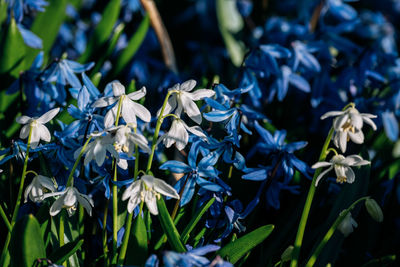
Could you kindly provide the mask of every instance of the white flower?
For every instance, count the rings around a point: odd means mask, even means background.
[[[191,127],[187,126],[185,122],[183,120],[179,119],[174,119],[171,126],[170,130],[162,136],[161,136],[157,142],[158,145],[162,140],[164,144],[168,149],[172,144],[174,144],[175,143],[178,150],[180,150],[184,149],[187,144],[189,139],[189,135],[187,131],[188,131],[204,140],[208,139],[206,138],[208,137],[204,134],[199,126],[195,126]]]
[[[377,129],[376,124],[370,119],[378,117],[376,115],[365,113],[360,113],[355,107],[351,107],[343,111],[334,111],[328,112],[321,116],[321,120],[332,116],[336,116],[333,122],[335,133],[333,137],[333,141],[336,147],[340,148],[343,153],[346,151],[347,143],[350,139],[357,144],[362,144],[364,141],[364,135],[362,129],[364,122],[368,124],[375,130]]]
[[[132,129],[127,125],[120,125],[120,126],[109,129],[110,132],[115,132],[114,137],[114,146],[115,150],[119,153],[124,152],[130,157],[132,157],[136,144],[147,153],[150,154],[152,150],[148,146],[148,141],[143,135],[132,132]],[[126,170],[128,166],[127,159],[121,159],[117,162],[119,167]]]
[[[337,229],[341,232],[342,232],[345,237],[346,237],[351,233],[354,231],[353,227],[357,227],[358,226],[357,222],[353,219],[350,212],[349,212],[343,220],[339,225]]]
[[[16,119],[17,123],[22,124],[26,124],[22,128],[20,132],[20,138],[23,139],[27,138],[29,135],[30,129],[32,126],[32,131],[30,145],[34,150],[36,148],[41,140],[48,142],[51,140],[51,135],[47,127],[43,125],[48,122],[56,116],[60,109],[61,108],[56,108],[47,112],[41,116],[32,118],[24,115]]]
[[[179,199],[179,196],[175,189],[162,180],[154,177],[150,175],[144,175],[138,180],[134,182],[127,188],[123,194],[122,199],[123,200],[129,199],[127,207],[129,213],[132,213],[138,204],[144,201],[146,204],[150,212],[154,215],[158,215],[158,210],[156,201],[160,198],[160,194],[173,198]]]
[[[40,202],[42,201],[45,194],[46,193],[50,191],[53,192],[57,190],[57,185],[51,178],[44,176],[40,175],[36,175],[33,179],[31,183],[29,184],[25,190],[24,194],[25,202],[27,201],[28,196],[31,201],[36,202]]]
[[[353,171],[350,167],[353,166],[360,166],[370,164],[370,162],[362,159],[359,155],[352,155],[345,157],[342,155],[334,155],[329,163],[324,161],[315,163],[311,168],[316,169],[323,167],[330,167],[322,172],[320,174],[316,179],[315,187],[317,186],[321,178],[331,170],[334,169],[337,177],[336,181],[339,183],[347,182],[348,183],[353,183],[355,179],[355,175]]]
[[[57,215],[61,210],[62,208],[66,208],[69,216],[73,215],[77,209],[77,205],[78,203],[82,205],[90,216],[92,215],[92,207],[94,207],[94,203],[92,199],[88,196],[80,193],[76,188],[72,186],[61,192],[47,194],[43,197],[45,198],[53,196],[60,196],[52,205],[50,209],[50,215],[53,216]]]
[[[133,124],[135,126],[137,125],[137,121],[136,116],[146,122],[150,122],[151,118],[150,112],[142,105],[133,101],[140,99],[146,95],[146,88],[144,87],[137,91],[131,93],[127,95],[125,93],[125,87],[121,83],[117,82],[113,82],[112,86],[114,97],[103,97],[97,100],[91,107],[104,107],[109,106],[113,104],[121,99],[121,115],[125,122]],[[117,115],[118,107],[118,103],[106,113],[104,120],[104,124],[106,128],[111,127],[115,122]]]
[[[183,109],[188,116],[194,121],[198,124],[200,124],[202,120],[201,112],[194,101],[200,100],[212,96],[216,93],[212,90],[206,89],[199,89],[192,93],[190,93],[196,85],[196,81],[192,80],[189,80],[181,84],[177,84],[168,90],[174,92],[170,97],[162,115],[168,114],[176,108],[175,115],[180,116]],[[160,116],[160,110],[157,115]]]
[[[113,145],[113,138],[108,132],[105,136],[103,131],[99,133],[92,133],[91,136],[95,137],[94,141],[90,142],[87,146],[84,152],[85,154],[84,165],[88,165],[90,161],[94,159],[99,167],[104,163],[106,156],[107,151],[111,153],[117,160],[119,160],[119,156]],[[75,151],[74,158],[76,159],[81,151],[82,148]]]

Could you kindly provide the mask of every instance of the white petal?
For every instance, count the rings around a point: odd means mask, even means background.
[[[324,162],[324,161],[322,162],[318,162],[311,166],[311,168],[316,169],[324,167],[327,167],[332,165],[332,163],[328,162]]]
[[[143,150],[146,152],[144,153],[151,153],[151,149],[148,147],[148,143],[147,139],[143,136],[142,135],[133,133],[129,138],[131,140],[136,144]]]
[[[54,109],[53,109],[47,112],[37,119],[37,123],[38,122],[42,124],[44,124],[48,122],[55,117],[58,113],[60,109],[61,108],[56,108]]]
[[[319,181],[321,180],[323,176],[331,170],[332,170],[333,166],[330,167],[324,171],[320,173],[320,174],[316,179],[315,186],[318,186]]]
[[[95,158],[97,165],[100,166],[104,163],[106,155],[106,151],[99,142],[97,142],[93,150],[93,154]]]
[[[117,163],[118,167],[119,167],[124,170],[127,170],[128,166],[128,164],[127,160],[123,159],[119,159],[119,161]]]
[[[180,97],[180,98],[183,108],[189,117],[198,124],[200,124],[202,120],[201,114],[200,111],[197,106],[193,101],[187,94],[183,93],[182,93]]]
[[[136,207],[141,201],[141,200],[140,196],[136,195],[136,196],[131,197],[129,201],[128,202],[127,209],[129,213],[132,213],[133,211]]]
[[[347,121],[349,117],[348,113],[344,114],[334,119],[333,124],[334,129],[337,131],[339,131],[342,127]]]
[[[207,97],[211,97],[215,95],[215,91],[208,89],[199,89],[192,93],[191,92],[191,96],[192,100],[199,100],[203,99]]]
[[[143,175],[141,178],[141,180],[145,183],[147,187],[152,188],[153,188],[154,184],[155,177],[151,175]]]
[[[342,152],[344,153],[346,151],[347,145],[347,132],[339,131],[339,146]]]
[[[377,127],[373,121],[368,117],[363,117],[363,121],[371,126],[375,132],[377,129]]]
[[[127,98],[126,97],[123,101],[122,107],[121,114],[123,118],[127,124],[131,124],[135,127],[137,126],[137,122],[136,117],[135,107],[132,101]]]
[[[364,135],[362,131],[360,130],[359,130],[354,133],[350,131],[348,131],[348,135],[349,135],[351,140],[355,143],[358,144],[362,144],[364,141]]]
[[[124,201],[129,198],[135,195],[138,195],[139,190],[140,191],[142,181],[136,181],[131,184],[131,185],[127,187],[122,196],[122,200]]]
[[[179,90],[187,92],[192,91],[194,87],[195,87],[197,82],[195,80],[191,79],[191,80],[186,81],[180,85],[180,86]]]
[[[104,107],[105,107],[109,106],[113,104],[120,99],[117,97],[102,97],[95,101],[92,105],[93,108]]]
[[[33,182],[29,184],[26,188],[24,192],[24,202],[27,202],[27,199],[30,192],[33,186]]]
[[[58,214],[61,210],[64,205],[63,198],[65,196],[62,196],[56,200],[52,205],[49,212],[51,216],[54,216]]]
[[[24,125],[21,130],[20,133],[19,137],[22,139],[26,139],[28,137],[30,129],[30,125],[28,124],[26,125]]]
[[[93,201],[92,199],[91,199],[87,196],[83,194],[78,193],[77,196],[78,201],[86,210],[89,215],[92,216],[92,206],[94,206]]]
[[[154,181],[154,188],[157,192],[169,197],[179,199],[179,196],[176,190],[171,186],[161,179],[155,178]]]
[[[185,126],[186,130],[187,130],[193,134],[203,139],[203,140],[207,140],[207,137],[203,132],[201,128],[202,127],[197,126],[189,127],[185,124]]]
[[[66,193],[62,196],[64,198],[64,202],[63,200],[64,205],[70,207],[75,205],[77,201],[77,193],[74,187],[69,187],[66,189]]]
[[[158,215],[158,210],[156,202],[156,196],[152,193],[148,191],[146,195],[145,196],[145,201],[148,208],[151,214],[156,215]]]
[[[125,87],[119,82],[112,82],[112,88],[114,96],[120,96],[124,94],[125,94]]]
[[[170,135],[170,139],[171,138],[175,139],[175,143],[177,148],[179,151],[183,149],[184,149],[188,142],[189,138],[189,136],[184,126],[184,125],[183,121],[179,120],[175,120],[176,124],[177,131],[175,136]]]
[[[352,124],[353,125],[355,129],[361,129],[363,126],[363,120],[360,114],[358,112],[356,113],[350,113],[350,117]]]
[[[170,112],[176,108],[177,102],[177,98],[176,94],[174,94],[170,96],[164,109],[163,115],[169,114]],[[159,109],[157,113],[157,117],[159,117],[161,112],[161,109]]]
[[[44,140],[42,141],[50,142],[51,138],[51,135],[49,131],[46,126],[43,125],[38,123],[37,128],[37,130],[40,136],[40,139]]]
[[[142,120],[146,122],[150,122],[151,118],[151,114],[143,105],[133,102],[131,102],[133,106],[133,109],[136,115],[137,116]]]
[[[40,139],[40,134],[37,127],[33,127],[31,136],[30,145],[32,149],[34,149],[38,146]]]
[[[350,167],[346,167],[345,170],[345,174],[347,179],[346,180],[347,183],[353,183],[355,180],[355,175],[353,171]]]
[[[21,116],[17,118],[16,117],[16,122],[20,124],[26,124],[32,119],[29,117],[24,115],[22,116]]]
[[[116,105],[110,109],[106,114],[104,118],[104,124],[105,128],[107,128],[111,127],[115,123],[117,111],[118,111],[118,105]]]
[[[323,120],[329,117],[334,116],[338,116],[344,114],[344,111],[331,111],[329,112],[328,112],[324,114],[319,118],[322,120]]]
[[[138,100],[142,98],[146,95],[146,87],[143,86],[140,90],[133,92],[127,95],[130,98],[128,99],[134,100]]]

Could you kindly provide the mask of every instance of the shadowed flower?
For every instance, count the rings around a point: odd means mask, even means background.
[[[31,201],[36,202],[40,202],[42,201],[45,194],[49,191],[53,192],[57,190],[57,184],[51,178],[44,176],[40,175],[36,175],[33,179],[31,183],[29,184],[25,190],[24,194],[25,202],[27,201],[28,196]]]

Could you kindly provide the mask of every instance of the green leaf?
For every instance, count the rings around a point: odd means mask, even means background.
[[[65,261],[72,255],[79,250],[82,245],[84,241],[83,239],[79,239],[72,242],[70,242],[61,247],[57,249],[48,257],[53,263],[57,264],[61,264]]]
[[[120,12],[121,0],[110,0],[102,13],[102,17],[99,23],[96,27],[93,34],[90,39],[88,43],[85,51],[79,59],[78,61],[82,63],[87,62],[96,51],[100,47],[107,41],[113,30],[115,24],[118,18]]]
[[[219,250],[217,254],[224,258],[225,258],[233,264],[235,264],[240,258],[244,256],[256,246],[265,240],[272,232],[275,226],[270,224],[261,227],[241,237],[235,241],[228,244]]]
[[[110,56],[114,49],[125,27],[125,24],[121,23],[115,29],[113,35],[109,41],[108,43],[107,41],[106,47],[107,47],[105,52],[100,54],[96,62],[95,66],[91,72],[92,76],[99,72],[100,69],[104,63]]]
[[[46,7],[44,12],[38,12],[36,17],[32,24],[31,31],[35,34],[42,39],[43,49],[45,57],[45,62],[58,34],[60,28],[66,17],[66,8],[69,0],[50,0],[48,6]],[[37,55],[38,55],[39,51],[38,49],[28,48],[26,61],[28,66],[30,66]]]
[[[10,245],[11,266],[16,266],[20,267],[24,266],[31,267],[37,259],[42,258],[46,258],[46,253],[39,223],[35,217],[31,215],[26,216],[20,220],[14,225],[11,238]]]
[[[215,200],[215,198],[211,198],[208,202],[203,205],[194,215],[191,220],[185,228],[182,233],[182,242],[185,244],[188,240],[191,232],[195,227],[200,220],[201,218],[204,214],[210,207],[214,202]]]
[[[7,17],[7,2],[6,4],[5,0],[0,0],[0,27]]]
[[[236,39],[235,35],[243,28],[244,23],[242,18],[236,7],[235,1],[229,0],[216,0],[216,9],[219,27],[221,33],[228,51],[230,57],[232,62],[236,67],[240,66],[243,60],[245,53],[245,48],[243,43]]]
[[[157,200],[157,205],[159,212],[159,217],[161,225],[164,231],[171,246],[175,251],[180,252],[184,252],[187,250],[186,249],[182,243],[180,237],[179,233],[176,228],[170,216],[166,206],[163,198],[161,196],[161,198]]]
[[[143,19],[137,30],[130,40],[129,41],[127,46],[122,50],[117,59],[114,69],[113,75],[118,75],[126,66],[131,60],[143,42],[149,28],[150,20],[148,15],[146,15]]]
[[[18,77],[20,71],[24,70],[25,66],[24,58],[26,53],[26,46],[24,42],[21,34],[17,26],[15,19],[11,18],[10,24],[6,25],[6,29],[3,31],[0,48],[0,75],[6,74],[13,77]],[[6,77],[9,79],[12,77]]]
[[[134,221],[131,233],[127,250],[126,260],[125,265],[140,265],[144,264],[147,258],[148,250],[148,243],[146,226],[144,220],[140,214],[139,214]]]

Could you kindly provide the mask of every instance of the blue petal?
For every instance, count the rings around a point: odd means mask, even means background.
[[[172,161],[168,161],[161,165],[159,168],[163,170],[169,170],[176,173],[187,173],[191,171],[193,169],[186,164],[182,162],[174,160],[170,160]]]
[[[42,40],[36,35],[32,32],[26,29],[20,24],[17,24],[18,28],[23,38],[25,44],[29,46],[30,47],[37,49],[42,49]]]
[[[242,176],[242,178],[246,180],[261,181],[266,179],[268,175],[267,170],[267,169],[262,168],[264,169],[259,169],[255,171],[249,173]]]
[[[387,111],[382,113],[382,118],[385,131],[386,134],[390,140],[394,142],[397,141],[397,140],[399,136],[399,126],[396,118],[393,112],[392,112]]]
[[[234,108],[227,110],[217,110],[206,113],[203,114],[203,117],[209,121],[216,122],[224,121],[225,120],[232,116],[232,114],[238,111]]]

